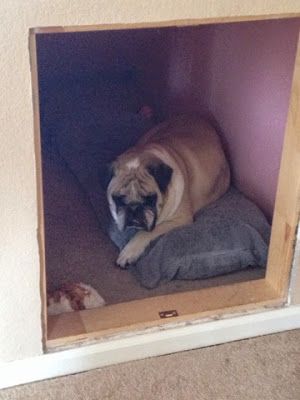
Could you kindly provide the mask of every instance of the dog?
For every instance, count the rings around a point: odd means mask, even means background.
[[[219,136],[211,125],[198,117],[180,116],[158,125],[149,131],[140,139],[136,145],[122,154],[111,164],[111,178],[107,190],[107,197],[111,214],[120,231],[134,228],[139,230],[118,255],[117,265],[124,269],[138,260],[150,243],[158,237],[180,226],[192,223],[196,212],[203,207],[216,200],[226,192],[230,183],[230,168],[224,153]]]

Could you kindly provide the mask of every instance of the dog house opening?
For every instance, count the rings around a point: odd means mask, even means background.
[[[43,207],[47,294],[49,343],[58,343],[66,337],[80,338],[158,324],[162,315],[182,319],[243,307],[271,304],[284,298],[289,278],[292,245],[298,207],[295,189],[290,189],[283,200],[285,181],[293,178],[286,175],[288,161],[297,157],[290,146],[296,127],[288,126],[285,148],[282,156],[287,121],[293,111],[289,108],[298,38],[299,18],[177,27],[99,30],[74,32],[54,31],[50,33],[32,32],[36,65],[36,80],[39,105],[35,110],[40,122],[41,158]],[[159,143],[163,150],[152,159],[144,163],[145,147],[135,145],[148,132],[164,121],[174,121],[160,130],[171,139],[163,141],[150,134],[150,145]],[[134,158],[119,159],[114,175],[115,186],[106,184],[108,165],[130,148],[134,148]],[[192,213],[193,223],[186,218],[179,224],[173,224],[179,204],[185,213],[193,202],[204,206]],[[218,156],[223,151],[230,167],[231,175],[230,186],[225,182],[229,175],[210,172],[219,169]],[[208,143],[213,133],[196,118],[205,119],[221,139],[221,148],[211,150]],[[122,262],[123,249],[139,236],[130,250],[138,255]],[[208,129],[199,153],[196,134]],[[172,228],[152,234],[167,219]],[[183,138],[190,139],[188,153]],[[151,235],[141,248],[141,239]],[[190,186],[200,181],[197,191]],[[178,164],[177,155],[185,160]],[[203,203],[197,200],[204,193]],[[290,211],[283,210],[289,204]]]

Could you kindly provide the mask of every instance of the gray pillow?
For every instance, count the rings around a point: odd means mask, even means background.
[[[190,280],[201,279],[229,273],[252,266],[266,267],[271,226],[256,205],[235,189],[231,187],[228,192],[215,202],[201,210],[196,214],[194,223],[175,229],[151,243],[144,254],[131,269],[134,274],[141,284],[148,288],[153,288],[172,279]],[[135,233],[130,231],[130,237],[125,233],[120,233],[115,226],[111,224],[110,235],[113,240],[121,249]]]

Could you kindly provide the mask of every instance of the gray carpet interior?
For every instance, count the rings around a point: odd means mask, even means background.
[[[162,295],[205,288],[209,287],[262,278],[265,270],[258,268],[251,268],[237,273],[205,280],[189,281],[174,281],[154,289],[150,290],[142,287],[128,271],[121,270],[114,266],[118,254],[118,250],[106,235],[102,233],[92,208],[77,179],[68,168],[62,158],[56,150],[43,154],[44,207],[45,211],[45,231],[46,253],[47,287],[52,291],[65,281],[81,282],[92,285],[104,298],[108,304],[112,304]]]
[[[113,366],[61,378],[26,385],[0,391],[0,400],[34,400],[38,399],[49,400],[120,400],[230,400],[300,400],[300,330],[288,332],[180,353]]]

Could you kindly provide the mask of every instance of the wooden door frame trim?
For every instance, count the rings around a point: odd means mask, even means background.
[[[274,214],[274,226],[272,232],[270,248],[270,255],[268,263],[265,286],[269,291],[272,286],[273,292],[268,303],[268,299],[263,297],[258,301],[257,306],[274,303],[286,300],[290,279],[290,272],[295,242],[295,233],[299,218],[300,204],[300,178],[295,173],[287,183],[284,178],[286,173],[291,170],[291,165],[300,165],[300,142],[299,138],[300,124],[300,118],[297,112],[300,108],[299,88],[300,84],[300,45],[298,41],[298,47],[289,112],[279,179],[277,197]],[[154,28],[172,26],[188,26],[215,23],[223,23],[260,20],[266,19],[299,17],[300,14],[283,14],[279,15],[250,16],[244,17],[204,19],[200,20],[188,20],[134,24],[121,24],[68,27],[46,27],[30,29],[29,40],[33,94],[35,145],[36,163],[38,186],[39,228],[39,241],[41,273],[42,322],[44,343],[47,348],[47,316],[45,269],[45,253],[43,207],[41,150],[40,133],[38,83],[37,62],[36,35],[48,33],[79,32],[101,30],[132,29]],[[238,295],[236,306],[232,305],[226,306],[221,310],[211,310],[210,314],[216,313],[220,314],[230,311],[230,307],[235,310],[247,306],[251,307],[256,304],[250,301],[246,305]],[[203,296],[210,295],[212,289],[203,289],[201,292]],[[162,296],[172,302],[172,295]],[[288,189],[290,203],[286,198],[285,194]],[[225,287],[213,289],[220,293]],[[255,286],[257,282],[251,282],[250,287]],[[143,300],[151,303],[152,299]],[[190,296],[187,291],[184,295]],[[128,303],[123,303],[127,307]]]

